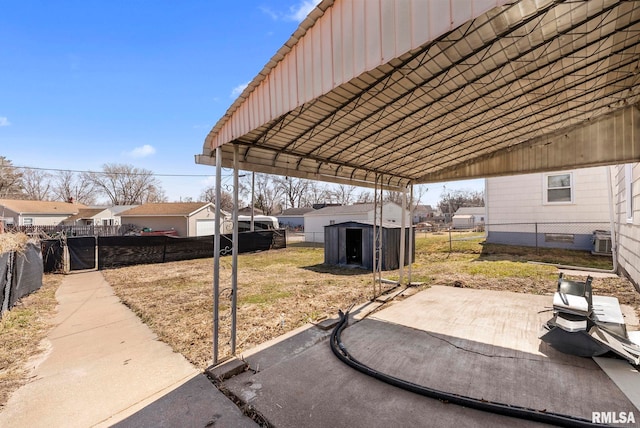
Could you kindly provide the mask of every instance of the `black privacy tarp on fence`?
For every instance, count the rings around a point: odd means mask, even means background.
[[[71,237],[67,238],[67,244],[69,256],[69,267],[70,271],[74,271],[96,269],[96,253],[97,237],[91,236],[89,237]]]
[[[62,272],[64,268],[63,263],[63,247],[61,239],[50,239],[48,240],[42,240],[41,243],[44,271],[45,273]]]
[[[11,290],[11,278],[13,270],[13,261],[14,253],[7,252],[0,254],[0,314],[4,312],[9,306],[9,298]]]
[[[120,237],[98,237],[98,263],[99,269],[140,264],[148,264],[213,257],[214,236],[190,237],[184,238],[165,236],[124,236]],[[286,240],[284,236],[284,231],[257,231],[239,233],[238,242],[238,252],[242,253],[281,248],[286,248]],[[231,255],[233,246],[231,235],[221,235],[220,252],[222,256]]]
[[[43,263],[40,246],[31,242],[27,244],[24,252],[15,252],[14,269],[12,283],[12,290],[9,301],[9,306],[12,308],[19,299],[41,288],[43,275]]]
[[[19,299],[37,290],[42,286],[43,266],[43,262],[40,247],[34,243],[27,244],[25,249],[18,252],[11,252],[0,254],[0,314],[6,310],[12,308]]]
[[[98,237],[98,263],[99,269],[140,264],[147,264],[160,263],[164,262],[164,255],[167,237],[165,236],[127,236],[117,237],[114,236],[110,237]]]

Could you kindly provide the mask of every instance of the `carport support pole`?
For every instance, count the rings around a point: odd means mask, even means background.
[[[213,284],[213,333],[212,356],[212,365],[218,364],[218,343],[219,321],[219,290],[220,268],[220,247],[221,231],[220,227],[221,211],[219,202],[221,199],[221,183],[222,153],[220,147],[216,147],[216,190],[214,236],[214,261]]]
[[[377,197],[378,173],[375,177],[374,188],[374,209],[372,233],[372,258],[373,286],[373,295],[372,300],[376,300],[376,271],[377,261],[376,257],[377,245],[376,225],[377,221]]]
[[[409,209],[409,216],[410,220],[409,229],[409,252],[408,275],[408,284],[411,285],[412,279],[412,274],[411,268],[413,261],[413,257],[414,249],[413,251],[414,238],[413,215],[413,200],[414,196],[413,193],[414,187],[413,189],[413,182],[410,186]]]
[[[239,185],[238,178],[238,146],[234,145],[233,161],[234,167],[234,188],[233,195],[234,205],[233,209],[232,254],[232,274],[231,279],[232,283],[231,306],[231,354],[235,356],[236,348],[236,333],[237,311],[237,290],[238,268],[238,207],[239,203],[238,198],[238,189]]]
[[[252,233],[255,229],[254,228],[254,218],[255,196],[255,172],[252,172],[251,196],[251,213],[250,226],[250,230]]]
[[[405,187],[402,191],[402,196],[401,201],[402,205],[401,216],[401,233],[400,237],[399,260],[399,278],[398,283],[401,284],[403,283],[404,275],[405,248],[406,238],[405,240],[406,226],[406,221],[405,219],[407,211],[406,209],[407,199],[407,190]]]

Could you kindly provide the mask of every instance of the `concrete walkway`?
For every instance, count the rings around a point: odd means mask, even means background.
[[[99,271],[66,276],[56,294],[59,304],[55,325],[48,337],[50,348],[47,354],[41,358],[33,373],[33,380],[13,394],[0,416],[0,426],[13,427],[52,427],[137,426],[168,426],[199,427],[210,426],[247,427],[256,426],[253,421],[243,415],[235,405],[212,385],[206,377],[180,355],[158,340],[154,333],[120,302]]]

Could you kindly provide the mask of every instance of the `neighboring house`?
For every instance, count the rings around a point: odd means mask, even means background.
[[[0,220],[7,226],[55,226],[60,224],[69,217],[78,214],[80,209],[86,208],[84,204],[76,203],[45,201],[21,200],[0,199]]]
[[[120,213],[121,224],[129,224],[137,226],[140,230],[155,231],[175,231],[178,236],[184,237],[213,235],[215,226],[215,206],[209,202],[191,202],[189,203],[151,203],[138,206]],[[229,217],[228,213],[223,212],[223,217]]]
[[[417,205],[413,210],[413,223],[415,224],[423,222],[428,222],[438,213],[433,209],[431,205]]]
[[[374,203],[366,203],[344,206],[329,206],[304,214],[305,240],[308,242],[324,242],[324,227],[330,225],[351,221],[367,221],[372,222],[374,219]],[[392,223],[401,225],[402,213],[402,207],[392,202],[387,202],[383,204],[383,222]],[[406,209],[405,222],[405,226],[410,226],[410,220],[409,211]],[[378,217],[377,222],[381,221]]]
[[[79,210],[78,214],[72,216],[64,220],[62,224],[69,225],[82,225],[105,226],[119,226],[121,219],[119,214],[135,207],[138,205],[120,205],[122,206],[102,207],[93,207],[83,208]]]
[[[486,226],[487,242],[504,244],[589,250],[593,249],[593,237],[596,230],[610,230],[610,218],[607,167],[593,167],[565,171],[492,178],[486,179],[485,190],[488,222]]]
[[[633,282],[636,289],[640,292],[640,164],[635,163],[616,166],[610,168],[613,192],[614,228],[614,239],[616,251],[615,255],[618,266],[618,272],[623,274]]]
[[[294,229],[299,229],[304,230],[304,215],[315,210],[315,209],[307,207],[308,208],[291,208],[284,211],[280,214],[276,216],[278,219],[280,227]]]
[[[455,229],[472,229],[485,223],[486,212],[485,207],[460,207],[455,213],[452,218],[452,227]]]

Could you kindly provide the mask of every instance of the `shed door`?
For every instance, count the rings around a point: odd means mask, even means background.
[[[215,227],[215,220],[196,220],[196,236],[203,236],[214,235]]]
[[[346,246],[347,264],[353,264],[362,265],[362,241],[363,229],[346,229]]]

